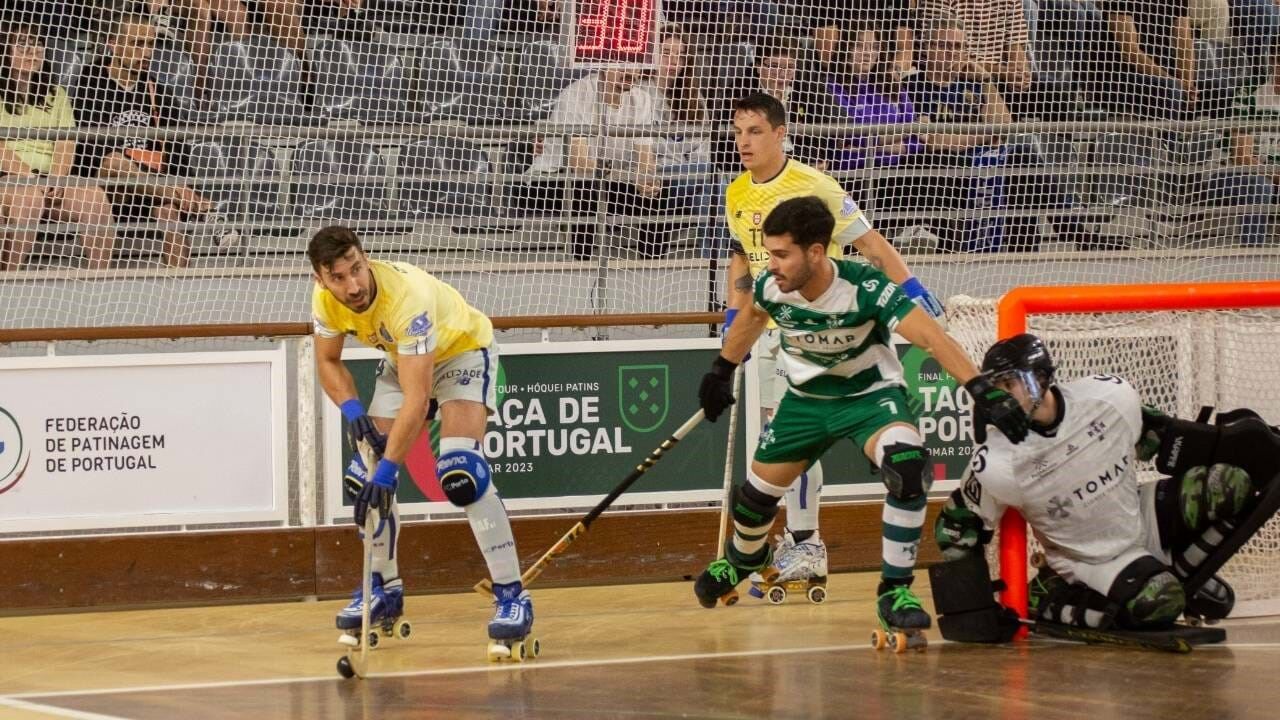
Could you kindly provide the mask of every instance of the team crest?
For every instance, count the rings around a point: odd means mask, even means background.
[[[0,495],[12,489],[23,477],[29,465],[31,454],[30,450],[25,444],[21,427],[15,417],[3,408],[0,408]]]
[[[618,367],[618,390],[619,412],[623,423],[632,430],[646,433],[657,429],[667,417],[669,402],[669,366],[665,364],[649,365],[624,365]]]
[[[432,327],[431,321],[426,312],[416,317],[411,321],[406,333],[411,336],[426,336]]]
[[[386,328],[385,324],[380,324],[378,333],[382,339],[389,343],[394,343],[395,341],[393,337]]]
[[[762,213],[757,212],[752,215],[752,221],[754,225],[760,225],[762,221]]]
[[[854,213],[857,209],[857,205],[851,194],[846,194],[842,202],[841,209],[841,217],[848,217]]]

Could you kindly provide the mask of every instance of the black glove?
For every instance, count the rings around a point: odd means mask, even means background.
[[[360,454],[361,442],[367,443],[376,458],[380,458],[385,454],[386,444],[386,437],[377,429],[369,415],[362,414],[347,422],[347,428],[348,440],[353,451]]]
[[[711,371],[703,376],[699,392],[700,404],[708,421],[715,422],[722,413],[736,402],[733,395],[732,381],[737,364],[729,361],[718,355],[713,362]]]
[[[979,374],[965,384],[965,388],[974,399],[973,416],[973,431],[976,442],[981,444],[986,442],[986,423],[994,424],[1014,445],[1025,439],[1028,433],[1029,420],[1018,402],[1007,392],[998,388],[984,375]]]
[[[361,486],[353,507],[353,516],[355,524],[359,527],[363,527],[367,518],[368,509],[373,508],[378,511],[380,520],[386,519],[391,514],[391,505],[395,495],[398,482],[398,464],[385,459],[380,459],[370,479]]]

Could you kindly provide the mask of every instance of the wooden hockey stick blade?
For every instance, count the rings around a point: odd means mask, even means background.
[[[704,419],[704,411],[700,409],[638,464],[634,470],[608,494],[536,562],[522,574],[521,581],[526,587],[543,572],[553,559],[564,552],[566,548],[589,528],[592,522],[624,492]],[[484,579],[473,586],[473,591],[491,598],[492,582],[488,579]]]

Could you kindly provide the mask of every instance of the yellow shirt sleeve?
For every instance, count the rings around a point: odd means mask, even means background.
[[[313,285],[312,304],[312,313],[314,333],[320,337],[331,338],[343,335],[342,331],[336,328],[327,308],[324,296],[328,291],[317,285]]]
[[[54,119],[55,127],[66,128],[75,127],[75,118],[72,104],[68,93],[65,88],[58,86],[55,89],[55,96],[51,113]]]
[[[823,175],[813,190],[815,195],[821,198],[828,207],[835,219],[833,238],[838,245],[844,246],[853,242],[872,229],[867,218],[852,196],[841,187],[838,182],[829,176]]]

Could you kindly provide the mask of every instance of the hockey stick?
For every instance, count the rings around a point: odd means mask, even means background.
[[[729,418],[725,473],[723,478],[722,503],[719,519],[719,534],[716,549],[716,559],[723,557],[727,538],[730,519],[729,507],[731,503],[732,477],[738,413],[737,401],[739,397],[743,372],[741,363],[735,370],[733,380],[733,388],[732,392],[735,402],[730,409],[731,413]]]
[[[362,589],[361,630],[357,647],[359,652],[355,652],[355,647],[349,647],[347,653],[338,661],[338,670],[341,675],[350,678],[351,674],[362,679],[367,677],[370,622],[370,613],[372,586],[372,563],[374,536],[378,526],[379,514],[376,508],[370,507],[367,511],[362,536]],[[357,449],[367,469],[376,467],[375,454],[367,442],[358,443]]]
[[[1222,642],[1226,637],[1225,631],[1219,628],[1207,628],[1176,625],[1170,629],[1141,631],[1108,629],[1104,630],[1073,626],[1045,621],[1035,621],[1023,619],[1022,623],[1034,633],[1058,639],[1094,644],[1105,644],[1184,654],[1191,652],[1194,646]]]
[[[700,409],[654,450],[621,482],[534,563],[521,575],[521,582],[526,587],[539,577],[555,558],[564,553],[570,544],[587,531],[590,526],[613,502],[688,434],[695,427],[704,419],[704,411]],[[487,597],[492,597],[492,582],[485,578],[472,587],[474,591]]]

